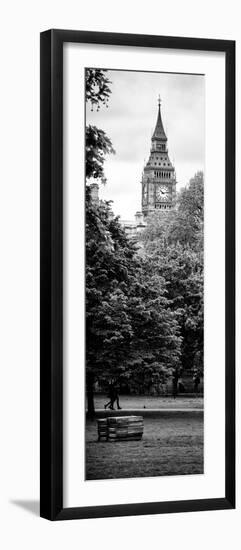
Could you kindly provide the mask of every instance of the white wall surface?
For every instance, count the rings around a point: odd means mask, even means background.
[[[241,42],[239,1],[232,0],[223,4],[217,0],[197,2],[189,0],[150,1],[145,3],[125,0],[118,2],[108,0],[85,2],[53,0],[38,1],[4,2],[1,9],[0,120],[1,143],[0,182],[0,247],[1,253],[0,318],[1,328],[0,363],[1,367],[0,406],[1,435],[0,444],[0,544],[3,549],[23,548],[29,550],[55,547],[59,549],[74,548],[103,549],[110,546],[116,550],[134,548],[141,550],[154,548],[196,550],[214,547],[219,550],[230,548],[234,550],[240,548],[240,523],[241,519],[240,496],[240,398],[237,407],[238,429],[237,462],[237,510],[231,511],[106,519],[51,523],[38,517],[39,482],[39,189],[39,32],[51,28],[61,28],[136,33],[176,35],[237,40],[237,100],[241,91],[240,80],[241,76],[240,59]],[[240,170],[240,141],[238,138],[237,157],[237,183]],[[240,108],[237,103],[237,132],[240,137]],[[237,366],[238,366],[237,395],[240,395],[239,348]],[[240,211],[240,192],[237,184],[237,203]],[[238,311],[238,335],[240,338],[240,315]],[[238,257],[238,276],[240,280],[240,258]],[[240,286],[237,295],[240,311]],[[237,226],[239,237],[241,229],[239,220]]]

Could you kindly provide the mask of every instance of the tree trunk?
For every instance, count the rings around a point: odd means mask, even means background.
[[[87,377],[87,418],[93,419],[95,416],[94,397],[94,378],[92,374],[89,374]]]

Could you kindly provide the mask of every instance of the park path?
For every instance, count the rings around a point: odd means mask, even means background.
[[[203,397],[178,397],[175,399],[171,397],[138,396],[120,395],[120,404],[123,411],[126,410],[132,411],[133,410],[139,410],[140,412],[144,409],[150,410],[157,409],[162,409],[171,410],[169,409],[180,410],[195,409],[202,410],[204,406],[204,402]],[[96,410],[104,410],[104,404],[109,400],[106,396],[98,393],[95,397],[95,406]]]

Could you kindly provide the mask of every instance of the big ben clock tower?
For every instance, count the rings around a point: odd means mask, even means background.
[[[161,115],[161,101],[159,96],[158,103],[158,113],[156,126],[151,141],[151,147],[149,159],[143,171],[142,180],[142,211],[145,217],[155,210],[170,210],[175,206],[176,194],[176,177],[175,170],[168,156],[167,139],[163,126]]]

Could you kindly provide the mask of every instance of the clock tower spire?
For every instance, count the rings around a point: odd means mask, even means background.
[[[163,125],[161,113],[161,100],[159,94],[158,101],[158,109],[157,120],[154,132],[151,139],[151,146],[149,158],[144,168],[142,178],[142,211],[145,217],[155,210],[169,210],[174,207],[176,196],[176,180],[175,169],[169,158],[167,146],[167,137]]]

